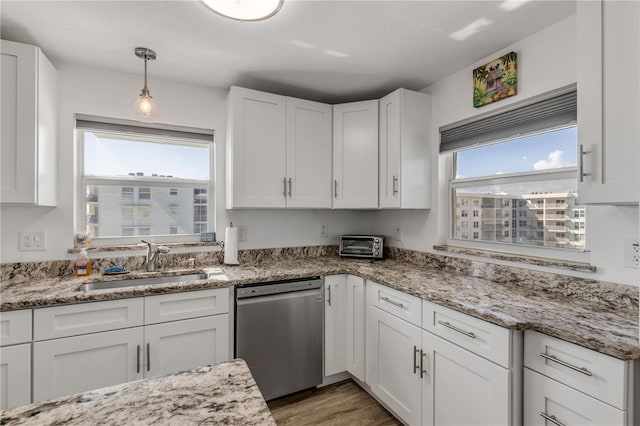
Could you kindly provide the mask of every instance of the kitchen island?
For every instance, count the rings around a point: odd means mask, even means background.
[[[54,424],[77,425],[102,424],[122,425],[127,424],[176,424],[185,425],[208,424],[243,425],[275,425],[273,418],[245,362],[241,358],[211,366],[207,366],[171,375],[146,379],[122,384],[33,404],[18,407],[0,412],[0,425],[33,425]]]

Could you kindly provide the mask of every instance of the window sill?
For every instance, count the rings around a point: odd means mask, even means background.
[[[108,246],[90,247],[86,249],[87,251],[100,253],[99,252],[128,251],[138,251],[147,249],[147,245],[143,243],[139,244],[125,245],[114,245]],[[171,248],[212,247],[220,246],[221,241],[216,241],[212,242],[187,242],[165,243],[160,244]],[[81,249],[79,248],[69,248],[66,253],[79,253]]]
[[[582,272],[593,273],[596,271],[596,267],[588,263],[565,260],[561,260],[532,256],[517,254],[510,254],[502,252],[472,248],[449,246],[451,245],[434,245],[433,249],[437,251],[442,251],[450,253],[469,255],[491,259],[522,263],[544,267],[561,269]]]

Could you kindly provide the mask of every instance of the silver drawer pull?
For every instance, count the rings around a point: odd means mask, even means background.
[[[585,151],[583,146],[581,143],[579,146],[579,181],[583,183],[584,177],[592,175],[589,173],[584,173],[584,155],[586,154],[590,154],[593,152],[591,151]]]
[[[386,297],[382,296],[380,296],[380,299],[391,304],[396,306],[400,308],[404,308],[404,306],[402,303],[396,302]]]
[[[417,355],[420,351],[414,344],[413,351],[413,375],[414,373],[415,375],[418,370],[417,359]]]
[[[452,324],[438,320],[437,323],[441,325],[446,327],[472,338],[476,338],[476,336],[473,332],[469,332],[452,325]]]
[[[548,355],[545,353],[540,353],[540,356],[548,360],[559,364],[565,367],[569,368],[586,375],[588,376],[592,376],[592,374],[589,370],[584,367],[577,367],[557,358],[555,355]]]
[[[543,412],[541,412],[540,415],[541,416],[546,420],[558,426],[565,426],[562,422],[558,421],[556,417],[553,415],[550,416]]]

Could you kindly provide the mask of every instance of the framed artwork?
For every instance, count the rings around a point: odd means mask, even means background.
[[[477,108],[517,94],[517,56],[516,52],[510,52],[485,64],[473,70],[473,106]]]

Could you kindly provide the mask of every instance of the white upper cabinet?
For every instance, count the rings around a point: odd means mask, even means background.
[[[298,99],[232,86],[228,100],[228,128],[226,152],[227,182],[227,208],[282,208],[286,207],[309,208],[331,208],[331,143],[332,109],[330,105]]]
[[[38,47],[2,40],[1,45],[0,74],[1,86],[0,90],[1,106],[1,180],[2,184],[0,201],[4,205],[30,205],[55,206],[57,201],[57,75],[55,69]]]
[[[268,207],[277,208],[285,207],[285,187],[286,141],[285,137],[286,125],[286,97],[237,87],[232,87],[228,99],[228,112],[226,158],[227,208]]]
[[[626,204],[639,202],[639,174],[637,165],[640,140],[640,69],[639,59],[640,39],[640,3],[635,1],[591,1],[577,3],[577,37],[578,129],[578,143],[584,153],[580,157],[579,196],[582,203]]]
[[[378,100],[371,100],[337,105],[333,107],[334,124],[333,133],[333,208],[375,209],[378,207]]]
[[[286,163],[287,190],[286,203],[287,207],[306,208],[331,208],[331,176],[332,124],[332,106],[326,104],[288,97],[286,100],[287,106]]]
[[[399,89],[379,100],[379,200],[380,208],[394,208],[423,209],[430,208],[430,187],[429,183],[430,169],[430,136],[431,100],[429,95],[404,89]]]

